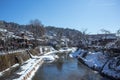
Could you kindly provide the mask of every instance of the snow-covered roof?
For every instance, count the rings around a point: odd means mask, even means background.
[[[117,38],[116,34],[112,33],[110,34],[98,34],[88,35],[88,37],[90,40],[94,40],[105,39],[116,39]]]
[[[22,38],[18,36],[14,36],[14,38],[18,39],[22,39]]]
[[[5,29],[0,28],[0,32],[7,32],[7,30]]]

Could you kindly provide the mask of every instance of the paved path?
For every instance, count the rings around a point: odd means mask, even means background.
[[[10,54],[14,53],[21,52],[28,50],[29,49],[19,49],[17,50],[5,51],[0,52],[0,55]]]

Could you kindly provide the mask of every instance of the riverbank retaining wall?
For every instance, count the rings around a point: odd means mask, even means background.
[[[2,71],[8,68],[9,68],[14,65],[18,63],[18,64],[22,65],[21,64],[31,58],[30,54],[35,55],[39,55],[40,54],[38,48],[34,48],[36,49],[24,50],[21,52],[14,52],[9,54],[8,52],[8,54],[0,55],[0,71]]]

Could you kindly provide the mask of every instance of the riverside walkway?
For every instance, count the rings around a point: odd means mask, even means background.
[[[30,50],[26,48],[27,49],[20,49],[16,50],[4,51],[0,51],[0,55],[10,54],[20,52],[24,52],[22,51]]]

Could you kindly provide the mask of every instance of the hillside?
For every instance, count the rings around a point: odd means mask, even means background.
[[[46,33],[50,36],[56,36],[57,38],[58,39],[64,37],[68,38],[70,41],[69,40],[69,45],[74,46],[78,46],[79,42],[81,41],[82,33],[80,31],[73,29],[65,28],[67,29],[63,28],[60,28],[51,26],[47,26],[46,28],[45,26]]]
[[[34,21],[31,23],[27,25],[21,25],[16,23],[10,22],[0,21],[0,28],[2,29],[6,29],[8,31],[12,32],[16,35],[18,36],[18,34],[20,34],[22,32],[26,33],[27,32],[31,33],[33,37],[38,39],[44,36],[44,35],[51,36],[58,42],[61,42],[61,39],[64,40],[66,39],[64,38],[68,39],[69,46],[78,46],[79,42],[81,41],[81,37],[82,33],[80,31],[72,29],[66,28],[67,29],[61,28],[50,26],[44,26],[38,21]],[[26,36],[28,36],[27,33]]]

